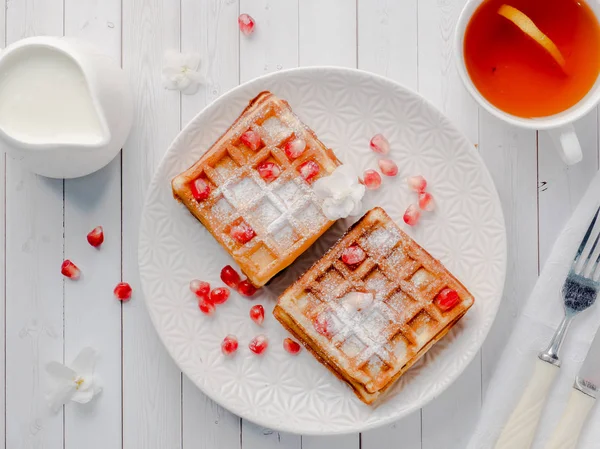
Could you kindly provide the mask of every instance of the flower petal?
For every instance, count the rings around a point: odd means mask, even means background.
[[[46,370],[52,380],[56,382],[65,381],[71,381],[76,376],[76,372],[72,369],[60,363],[55,361],[50,361],[46,366]]]
[[[93,377],[97,353],[95,349],[88,347],[84,347],[80,352],[75,359],[71,365],[71,366],[78,376],[85,377]]]
[[[89,389],[83,390],[79,389],[81,390],[78,390],[72,395],[71,400],[78,403],[87,403],[93,399],[94,395],[94,391],[93,389]]]
[[[58,386],[47,393],[46,397],[48,404],[52,411],[56,412],[66,403],[71,399],[75,391],[76,391],[74,382],[69,384],[63,384]]]

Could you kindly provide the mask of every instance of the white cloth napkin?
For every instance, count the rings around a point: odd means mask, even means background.
[[[467,449],[492,449],[503,427],[516,405],[532,372],[537,353],[546,348],[563,315],[562,301],[560,291],[575,253],[596,210],[600,204],[600,172],[592,182],[573,215],[557,240],[532,293],[527,302],[501,357],[484,398],[483,409],[475,432]],[[533,449],[544,449],[552,430],[558,422],[568,399],[574,379],[585,357],[600,322],[600,306],[596,304],[575,319],[561,353],[563,362],[551,392],[539,426]],[[580,439],[579,449],[600,449],[600,399],[590,414],[589,420]],[[596,223],[596,230],[600,229],[600,223]]]

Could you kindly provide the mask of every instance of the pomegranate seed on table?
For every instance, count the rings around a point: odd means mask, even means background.
[[[245,13],[242,13],[238,18],[238,23],[240,30],[244,35],[248,36],[252,34],[254,30],[255,26],[255,22],[253,18],[249,15]]]
[[[202,298],[207,298],[210,292],[210,283],[196,279],[195,279],[190,282],[190,289],[197,297]]]
[[[87,240],[90,245],[94,247],[98,247],[99,246],[103,243],[104,239],[103,229],[102,226],[97,226],[91,231],[87,234]]]
[[[387,159],[382,159],[378,161],[381,172],[386,176],[392,177],[397,175],[398,171],[398,168],[395,162],[391,160]]]
[[[440,309],[445,312],[455,307],[459,303],[460,299],[457,292],[449,288],[445,288],[438,294],[435,301]]]
[[[344,263],[348,265],[353,265],[357,264],[361,262],[365,259],[366,255],[363,249],[356,245],[353,245],[343,250],[341,258]]]
[[[81,272],[79,268],[72,262],[70,260],[66,259],[67,260],[64,260],[61,266],[61,273],[66,277],[75,280],[79,279]]]
[[[241,139],[242,143],[251,149],[251,150],[256,151],[260,148],[261,143],[261,139],[260,135],[256,132],[251,129],[242,134]]]
[[[131,286],[127,283],[126,282],[122,282],[118,284],[117,285],[114,290],[114,294],[117,299],[121,301],[126,301],[130,299],[132,294],[132,290]]]
[[[418,206],[414,204],[411,204],[407,209],[404,214],[403,219],[405,223],[411,226],[415,226],[418,222],[420,218],[421,214],[421,213]]]
[[[390,145],[388,140],[381,134],[376,134],[370,141],[369,145],[372,150],[377,153],[382,154],[388,154],[390,150]]]
[[[229,297],[230,293],[229,289],[225,287],[220,287],[212,290],[210,294],[209,301],[214,304],[221,304],[227,301]]]
[[[250,309],[249,314],[250,318],[257,324],[260,325],[263,323],[264,319],[264,307],[261,305],[255,305]]]
[[[211,191],[210,186],[206,181],[201,178],[198,178],[192,182],[190,186],[191,192],[193,197],[198,201],[202,201],[206,199],[210,196]]]
[[[307,182],[314,178],[319,173],[320,169],[319,165],[315,162],[311,160],[305,162],[299,166],[299,170],[301,175]]]
[[[237,351],[238,347],[238,342],[237,337],[231,334],[230,334],[226,336],[221,344],[221,349],[223,354],[226,355],[231,355]]]
[[[381,185],[382,180],[381,177],[377,171],[372,169],[369,169],[364,172],[363,179],[363,183],[367,189],[373,190],[378,189]]]
[[[268,346],[268,341],[266,336],[261,334],[252,339],[248,346],[250,350],[254,353],[258,355],[262,354],[267,348]]]
[[[416,192],[421,193],[425,191],[427,186],[427,182],[423,176],[419,175],[417,176],[412,176],[407,178],[407,183],[410,189]]]
[[[221,270],[220,277],[223,282],[228,286],[236,290],[240,281],[240,276],[234,268],[228,265]]]
[[[245,222],[241,221],[238,225],[233,226],[230,230],[231,237],[235,239],[238,243],[244,244],[250,241],[256,235],[252,227]]]
[[[288,158],[293,159],[297,158],[305,151],[306,147],[306,142],[302,139],[296,138],[286,143],[284,147],[284,151]]]
[[[215,305],[211,302],[205,299],[203,299],[199,301],[199,308],[202,313],[209,316],[214,314],[216,310],[216,309]]]
[[[264,161],[257,166],[257,170],[262,179],[268,182],[275,180],[280,174],[281,170],[279,166],[273,162],[269,161]]]
[[[299,353],[301,349],[301,346],[295,341],[290,338],[285,338],[283,342],[283,346],[285,350],[289,353],[294,355]]]
[[[246,279],[246,280],[241,281],[238,286],[238,292],[242,295],[248,297],[250,297],[254,295],[258,289],[253,285]]]
[[[423,192],[419,194],[419,207],[423,210],[431,212],[435,209],[435,202],[432,195],[427,192]]]

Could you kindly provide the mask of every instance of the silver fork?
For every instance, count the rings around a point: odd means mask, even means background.
[[[594,304],[600,287],[600,282],[595,280],[596,271],[600,263],[600,254],[589,269],[593,254],[600,240],[600,231],[596,236],[586,258],[579,267],[580,261],[592,234],[600,211],[599,207],[586,232],[574,258],[569,272],[561,290],[564,304],[564,317],[556,331],[547,349],[539,354],[533,374],[517,406],[513,412],[504,428],[494,449],[529,449],[533,442],[537,426],[550,388],[558,372],[561,362],[559,355],[563,343],[571,324],[576,316]]]

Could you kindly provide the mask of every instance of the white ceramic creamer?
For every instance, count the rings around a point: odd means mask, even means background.
[[[116,63],[86,43],[68,38],[36,37],[18,41],[0,53],[0,138],[9,154],[22,161],[24,165],[35,173],[56,178],[71,178],[86,175],[101,168],[113,159],[122,147],[130,131],[133,113],[132,98],[126,76]]]

